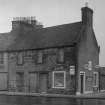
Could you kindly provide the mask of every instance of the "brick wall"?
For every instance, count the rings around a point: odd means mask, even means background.
[[[0,90],[7,90],[8,86],[7,87],[8,81],[8,54],[7,53],[3,53],[3,62],[4,63],[0,64]]]
[[[48,49],[40,50],[42,52],[42,56],[43,58],[42,63],[37,63],[37,55],[39,51],[39,50],[25,51],[21,52],[23,56],[24,59],[23,64],[18,65],[17,62],[17,58],[18,52],[13,52],[9,53],[9,78],[10,90],[12,91],[14,90],[10,88],[14,87],[12,88],[16,87],[16,76],[17,72],[20,73],[18,72],[24,73],[24,86],[23,91],[27,91],[25,92],[31,91],[29,90],[33,88],[30,85],[30,73],[36,73],[37,75],[37,79],[32,81],[36,81],[37,83],[32,86],[38,89],[32,91],[35,92],[40,92],[40,82],[39,84],[40,78],[40,74],[47,74],[47,92],[53,93],[61,93],[61,92],[65,94],[69,93],[73,93],[75,90],[75,78],[73,75],[71,78],[69,71],[69,66],[71,65],[75,65],[76,61],[75,51],[75,47],[67,47],[63,48],[59,48],[64,50],[64,62],[61,63],[57,62],[58,54],[59,50],[58,48],[54,48]],[[60,89],[52,88],[52,72],[55,71],[66,71],[66,88],[64,89]],[[21,82],[20,84],[22,84]],[[15,89],[14,91],[16,91]],[[11,86],[12,85],[14,86]],[[38,86],[35,86],[36,85]]]

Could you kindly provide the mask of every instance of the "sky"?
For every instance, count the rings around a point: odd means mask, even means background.
[[[81,21],[81,8],[84,7],[86,2],[88,2],[88,6],[94,11],[93,18],[93,26],[98,43],[100,46],[100,64],[101,66],[105,66],[105,29],[105,11],[104,13],[105,7],[105,0],[0,0],[0,33],[2,33],[11,31],[11,22],[13,18],[14,17],[31,16],[35,16],[37,20],[43,24],[46,27],[63,24],[73,23],[74,22]]]

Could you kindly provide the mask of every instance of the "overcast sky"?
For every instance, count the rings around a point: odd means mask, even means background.
[[[105,0],[5,0],[0,0],[0,33],[7,32],[11,30],[11,21],[13,17],[24,16],[35,16],[37,20],[39,20],[43,25],[47,27],[50,26],[56,25],[69,23],[76,22],[81,20],[81,7],[83,7],[87,1],[88,1],[89,5],[89,7],[93,9],[94,11],[94,28],[97,39],[99,44],[101,48],[100,59],[100,65],[101,65],[105,66],[105,30],[105,11],[104,13],[105,7]]]

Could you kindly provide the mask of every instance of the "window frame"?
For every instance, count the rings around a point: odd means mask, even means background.
[[[66,71],[53,71],[52,76],[52,88],[65,89],[66,87]],[[63,73],[64,75],[64,82],[63,80],[64,86],[62,87],[55,86],[55,79],[54,74],[57,73]]]
[[[63,48],[59,48],[57,52],[57,63],[60,64],[64,63],[65,59],[64,58],[64,49]],[[62,58],[61,59],[61,57],[62,57]]]
[[[43,62],[43,52],[42,51],[38,51],[37,53],[37,57],[36,62],[38,64],[42,64]],[[41,63],[40,60],[40,53],[41,55]]]
[[[23,52],[18,52],[17,55],[17,65],[23,65],[24,63],[24,56]],[[22,60],[21,63],[19,63],[20,59],[19,61],[20,57],[19,57],[20,55]]]
[[[2,52],[0,52],[0,65],[3,65],[4,63],[4,53]],[[2,53],[2,57],[1,55]]]

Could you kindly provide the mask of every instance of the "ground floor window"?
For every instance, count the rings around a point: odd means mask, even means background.
[[[98,86],[98,72],[94,72],[93,76],[94,74],[94,86]]]
[[[66,86],[66,72],[64,71],[54,71],[53,74],[52,78],[53,76],[53,85],[52,83],[53,88],[65,88]]]

